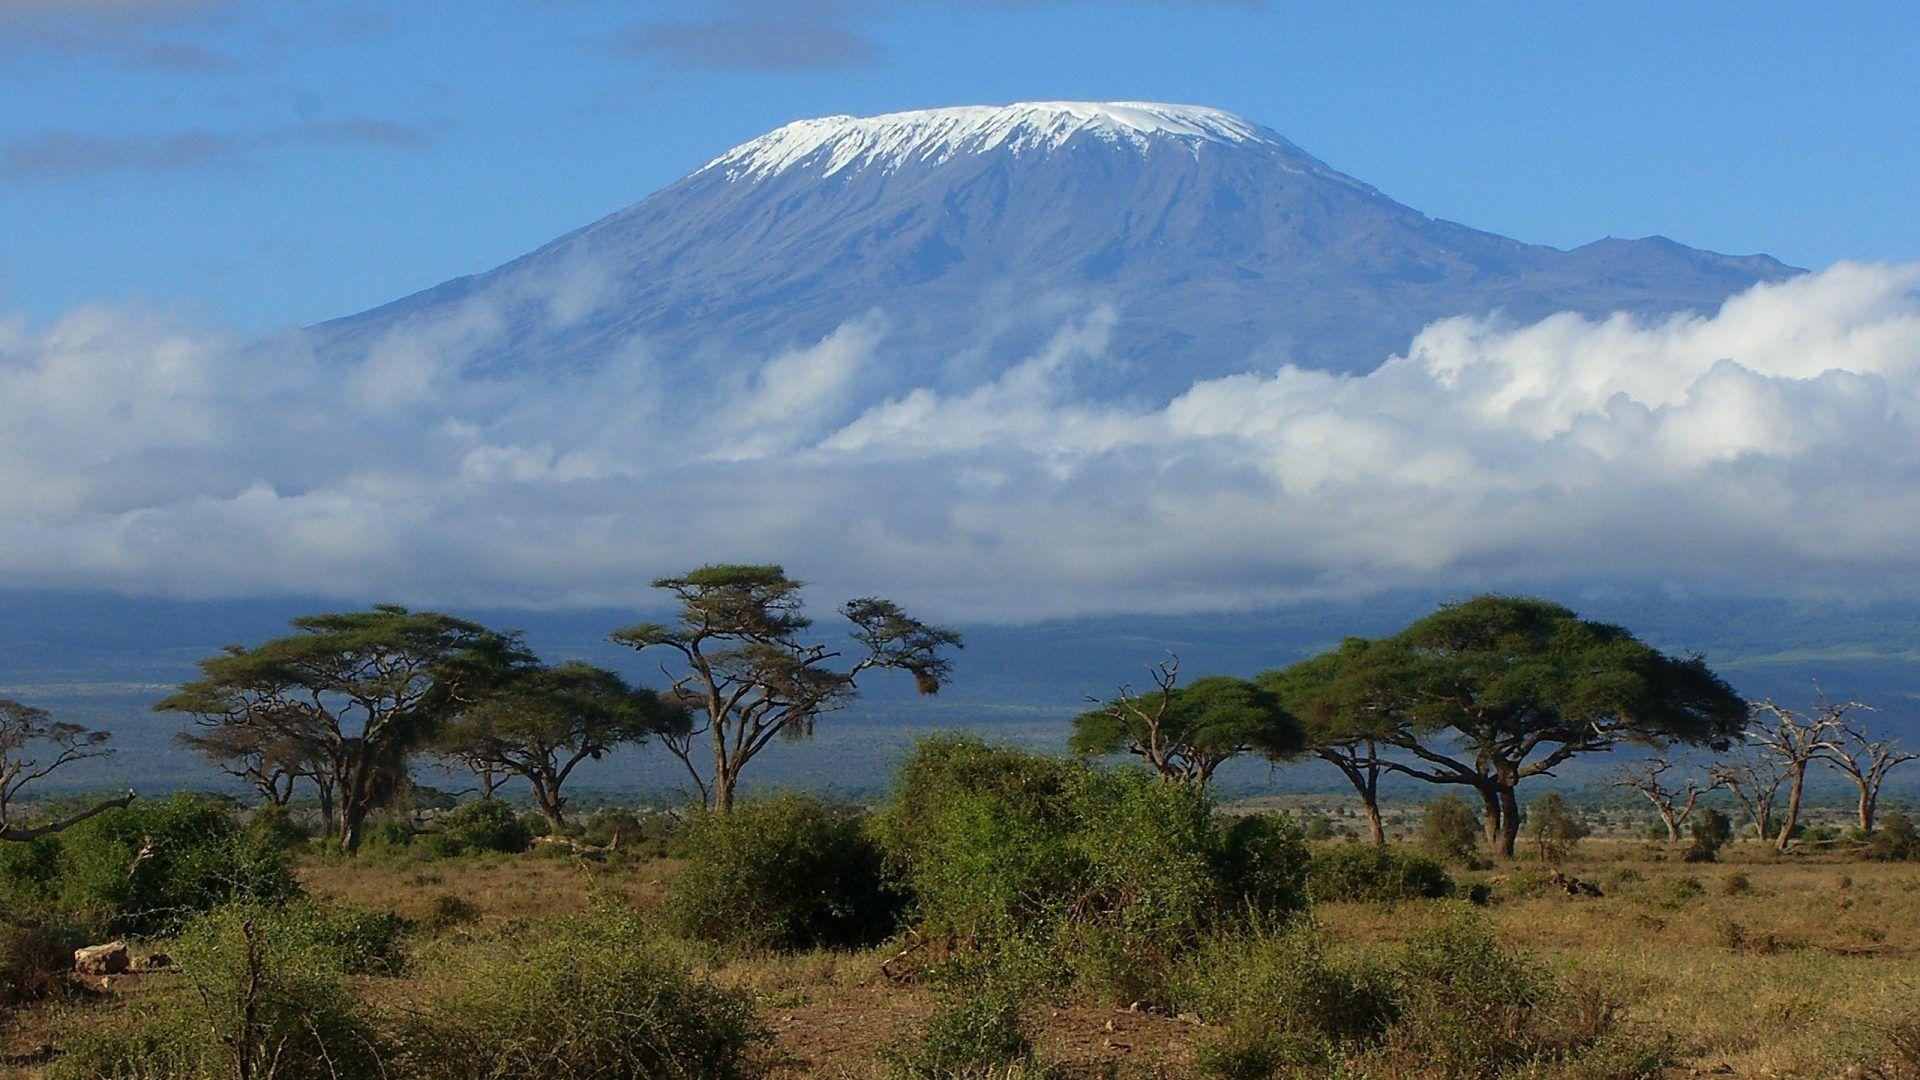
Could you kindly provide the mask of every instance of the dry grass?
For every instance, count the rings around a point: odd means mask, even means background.
[[[1600,981],[1625,1002],[1625,1020],[1679,1037],[1684,1063],[1672,1075],[1819,1078],[1874,1075],[1859,1068],[1886,1052],[1888,1030],[1911,1014],[1920,990],[1920,865],[1847,862],[1820,856],[1774,857],[1739,843],[1718,864],[1685,865],[1644,841],[1604,840],[1585,843],[1565,870],[1603,887],[1600,898],[1576,898],[1554,890],[1517,897],[1500,888],[1486,915],[1502,938],[1572,978]],[[426,921],[454,895],[472,905],[477,919],[443,927],[422,941],[422,961],[406,979],[368,981],[376,1001],[400,1003],[430,988],[444,958],[514,932],[516,920],[584,908],[597,896],[650,907],[670,883],[674,866],[665,860],[604,863],[531,855],[413,864],[314,862],[303,869],[304,884],[316,895]],[[933,1005],[924,989],[891,981],[879,972],[889,950],[733,959],[688,946],[687,957],[722,983],[751,991],[775,1036],[780,1076],[867,1077],[882,1075],[887,1052],[905,1044]],[[1176,1076],[1185,1074],[1199,1029],[1175,1018],[1056,1002],[1039,1005],[1041,1056],[1062,1076]],[[1417,901],[1391,908],[1356,904],[1322,905],[1314,916],[1339,948],[1384,948],[1444,916],[1444,905]],[[27,1014],[8,1048],[18,1052],[47,1030],[42,1018]],[[165,977],[119,980],[97,1009],[123,994],[151,992]],[[1526,860],[1482,874],[1496,883],[1538,873]]]

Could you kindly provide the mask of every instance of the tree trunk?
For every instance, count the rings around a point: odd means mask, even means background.
[[[340,849],[343,853],[351,855],[356,852],[361,840],[362,828],[366,814],[365,808],[357,808],[351,804],[342,808],[339,836]]]
[[[1858,809],[1858,822],[1862,835],[1870,837],[1873,833],[1875,823],[1877,794],[1868,784],[1862,783],[1859,790]]]
[[[563,835],[567,827],[563,811],[564,800],[555,792],[541,786],[535,786],[534,793],[536,805],[549,827],[552,834],[556,836]]]
[[[1501,815],[1501,832],[1498,849],[1500,856],[1507,858],[1513,857],[1520,823],[1520,816],[1517,806],[1517,799],[1514,789],[1508,787],[1500,789],[1499,796]]]
[[[1680,826],[1672,810],[1660,807],[1659,814],[1668,832],[1668,844],[1677,844],[1680,839]]]
[[[1382,816],[1376,797],[1369,793],[1364,799],[1364,808],[1368,823],[1370,842],[1376,846],[1384,846],[1386,841]]]
[[[1789,800],[1776,843],[1776,849],[1783,852],[1789,849],[1801,806],[1804,781],[1807,765],[1803,762],[1798,764],[1794,769],[1789,790]]]
[[[1483,802],[1483,823],[1486,840],[1490,848],[1496,851],[1500,850],[1504,833],[1502,821],[1502,807],[1496,791],[1485,788],[1475,788]],[[1509,847],[1508,854],[1512,853]]]

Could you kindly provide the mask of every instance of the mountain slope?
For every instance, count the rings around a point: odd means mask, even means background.
[[[427,333],[482,312],[485,331],[466,338],[475,368],[578,365],[643,346],[673,373],[690,377],[820,340],[847,322],[876,316],[885,325],[890,387],[971,385],[1038,349],[1069,313],[1108,304],[1117,317],[1104,367],[1077,373],[1082,392],[1167,398],[1199,378],[1295,363],[1314,368],[1368,371],[1437,317],[1502,310],[1520,320],[1569,309],[1591,315],[1709,310],[1740,289],[1796,272],[1766,256],[1734,257],[1699,251],[1662,239],[1606,240],[1565,252],[1431,219],[1328,167],[1271,131],[1217,110],[1167,105],[1044,103],[800,121],[736,148],[660,192],[506,265],[315,329],[324,351],[363,351],[397,331]]]

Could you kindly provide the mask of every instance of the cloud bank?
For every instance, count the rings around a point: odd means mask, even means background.
[[[484,296],[448,320],[406,328],[347,363],[316,358],[298,333],[252,345],[136,309],[80,309],[44,328],[0,320],[0,587],[105,589],[187,596],[317,593],[355,599],[554,606],[641,601],[649,578],[712,560],[773,560],[839,594],[885,590],[948,617],[1020,619],[1114,610],[1200,610],[1410,586],[1523,587],[1533,581],[1602,579],[1762,594],[1920,597],[1920,266],[1845,265],[1734,297],[1719,313],[1652,322],[1559,315],[1527,326],[1469,318],[1436,322],[1370,375],[1346,377],[1291,367],[1199,382],[1168,403],[1093,402],[1073,394],[1075,372],[1100,364],[1116,313],[1094,304],[1066,319],[1046,349],[957,391],[893,383],[885,312],[849,324],[815,345],[696,380],[636,339],[588,370],[474,374],[464,361],[510,328]],[[579,280],[556,280],[549,317],[577,318]]]

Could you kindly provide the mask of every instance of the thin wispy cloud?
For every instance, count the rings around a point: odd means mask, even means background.
[[[368,146],[391,149],[416,149],[431,146],[435,137],[429,129],[388,120],[352,117],[314,122],[280,130],[246,133],[188,132],[159,136],[135,135],[103,135],[61,130],[45,131],[20,138],[7,147],[0,169],[18,179],[52,182],[71,182],[119,172],[181,171],[232,168],[246,165],[260,153],[292,146]]]
[[[236,0],[0,0],[0,56],[39,54],[105,57],[152,69],[180,73],[215,73],[235,70],[239,65],[234,58],[187,35],[189,29],[221,24],[241,4]]]
[[[869,67],[883,60],[883,51],[872,29],[884,17],[912,10],[953,6],[952,0],[684,0],[660,16],[638,22],[613,37],[607,45],[615,54],[651,60],[677,70],[789,73],[836,71]],[[986,6],[1008,9],[1048,7],[1093,8],[1120,5],[1143,7],[1266,6],[1266,0],[987,0]]]

